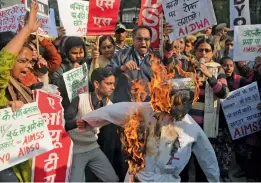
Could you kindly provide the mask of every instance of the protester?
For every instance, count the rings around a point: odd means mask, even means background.
[[[208,27],[207,29],[200,31],[201,35],[198,36],[202,36],[202,35],[207,39],[208,39],[212,40],[213,38],[212,31],[212,27]]]
[[[227,39],[228,33],[230,30],[227,26],[227,24],[225,23],[220,23],[222,24],[218,24],[215,29],[216,32],[214,36],[213,35],[213,40],[215,51],[218,51],[224,49],[225,45],[225,40]]]
[[[115,43],[112,37],[110,36],[101,36],[98,41],[98,45],[95,43],[92,50],[92,61],[90,66],[89,75],[90,79],[91,77],[92,71],[97,68],[102,67],[104,68],[105,67],[110,63],[110,61],[114,54],[115,50]]]
[[[63,97],[62,104],[65,109],[70,103],[65,85],[64,81],[63,76],[64,73],[71,70],[71,69],[79,67],[83,64],[87,62],[85,59],[86,52],[85,47],[85,45],[82,39],[77,37],[68,37],[65,41],[65,42],[61,51],[62,61],[61,67],[51,75],[51,81],[54,85],[58,86],[59,91],[61,92],[61,96]]]
[[[225,98],[229,91],[227,87],[226,77],[222,68],[219,67],[221,66],[213,61],[214,51],[214,44],[208,39],[203,38],[199,38],[195,45],[195,55],[197,60],[203,59],[205,61],[199,63],[198,69],[200,72],[200,79],[202,83],[200,87],[200,95],[198,101],[192,105],[192,108],[189,113],[196,122],[202,127],[204,131],[210,139],[211,143],[215,143],[215,137],[216,124],[218,124],[218,119],[219,113],[218,108],[214,108],[213,103],[218,102],[218,98]],[[204,182],[207,181],[205,176],[202,170],[195,160],[196,174],[196,181]],[[212,112],[207,112],[208,110],[204,108],[209,106],[212,106]],[[184,178],[183,176],[184,181],[188,181],[188,174],[184,173]],[[206,95],[210,95],[213,96],[209,98],[205,98]],[[217,75],[212,75],[217,72]],[[212,88],[212,90],[209,89]]]
[[[150,52],[150,48],[152,32],[150,27],[144,25],[140,25],[133,29],[133,46],[130,48],[121,50],[112,57],[111,62],[108,66],[113,72],[118,80],[115,90],[113,100],[114,104],[115,103],[123,101],[132,101],[131,86],[131,81],[141,79],[146,83],[151,79],[152,75],[150,60],[149,54]]]
[[[120,23],[116,25],[115,31],[115,35],[116,41],[115,40],[116,46],[115,52],[116,54],[119,50],[124,49],[130,48],[129,47],[129,46],[126,42],[127,33],[127,29],[126,28],[123,24]]]
[[[110,163],[104,154],[99,147],[97,140],[98,140],[97,136],[99,129],[94,129],[91,131],[85,131],[79,132],[76,127],[77,127],[77,120],[88,114],[90,112],[104,106],[112,104],[108,98],[112,93],[114,89],[115,78],[110,70],[105,68],[98,68],[93,71],[91,78],[95,88],[94,92],[81,94],[73,100],[69,107],[65,111],[64,115],[66,122],[65,127],[74,143],[73,149],[73,153],[72,168],[71,173],[70,182],[85,182],[85,168],[86,166],[101,180],[105,182],[114,182],[118,181],[118,178],[114,171],[114,170]]]
[[[225,46],[224,49],[217,51],[215,56],[216,60],[216,62],[220,63],[220,59],[223,57],[231,57],[231,59],[233,55],[232,50],[234,46],[234,40],[230,37],[228,37],[225,42]]]
[[[220,169],[221,177],[222,178],[224,182],[232,181],[229,177],[228,172],[229,174],[229,168],[231,165],[233,159],[232,156],[233,156],[232,152],[234,143],[232,141],[231,137],[226,121],[223,111],[224,110],[220,110],[219,121],[219,130],[217,139],[217,143],[215,147],[215,149]],[[230,57],[222,57],[220,61],[226,75],[227,84],[229,89],[229,91],[233,91],[239,88],[247,85],[250,84],[245,78],[238,75],[234,72],[235,65],[233,61]]]
[[[38,4],[34,0],[31,4],[31,9],[28,21],[26,24],[12,40],[1,50],[0,55],[0,69],[1,75],[0,106],[2,107],[6,107],[8,106],[13,108],[13,110],[17,110],[23,106],[23,104],[30,103],[33,101],[32,91],[21,83],[25,78],[26,74],[32,69],[33,65],[32,57],[33,51],[31,47],[26,43],[26,41],[30,34],[36,31],[41,24],[36,20],[36,16],[38,11]],[[21,163],[10,168],[4,170],[0,172],[0,182],[31,182],[32,164],[31,160],[28,160]]]

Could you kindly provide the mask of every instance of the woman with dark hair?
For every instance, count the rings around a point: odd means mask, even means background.
[[[191,116],[202,128],[212,144],[215,144],[216,138],[218,134],[219,112],[220,105],[218,100],[221,98],[225,98],[229,92],[227,85],[226,76],[220,64],[213,61],[214,49],[214,45],[210,39],[203,38],[199,38],[195,45],[195,54],[196,58],[199,62],[197,64],[197,68],[200,73],[199,76],[201,82],[199,100],[192,105],[192,109],[188,112]],[[206,182],[207,180],[204,174],[197,161],[195,161],[196,171],[196,181],[202,182]],[[184,181],[188,181],[188,173],[183,172],[183,177]]]
[[[105,67],[109,64],[111,59],[114,54],[115,50],[115,43],[112,37],[107,35],[100,37],[99,40],[97,40],[93,48],[92,53],[92,60],[89,72],[89,79],[91,75],[93,70],[100,67]],[[98,41],[98,46],[97,44]]]
[[[82,39],[78,37],[68,37],[65,41],[63,47],[60,51],[62,58],[62,63],[60,67],[51,75],[51,82],[58,87],[59,91],[60,91],[63,98],[62,104],[65,109],[70,103],[65,85],[63,77],[63,73],[64,73],[74,68],[81,67],[79,66],[87,62],[86,61],[85,59],[86,55],[85,45]]]
[[[37,30],[40,24],[36,19],[37,14],[38,10],[38,4],[32,0],[31,9],[28,21],[15,37],[9,33],[10,37],[5,40],[7,41],[11,40],[6,45],[2,44],[1,45],[2,50],[0,52],[0,71],[1,75],[0,80],[0,107],[12,107],[13,111],[21,108],[24,104],[33,102],[33,97],[31,89],[25,86],[21,83],[25,78],[26,74],[31,70],[33,66],[32,55],[32,49],[26,42],[29,35]],[[32,164],[31,160],[28,160],[12,167],[4,170],[0,172],[0,182],[31,182],[31,178]],[[3,40],[1,38],[1,43]]]

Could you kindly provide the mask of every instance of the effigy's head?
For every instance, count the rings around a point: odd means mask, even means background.
[[[192,106],[193,100],[194,102],[196,84],[195,83],[192,78],[181,78],[179,79],[174,79],[170,81],[167,82],[169,82],[171,86],[170,99],[172,103],[171,109],[170,112],[171,117],[177,121],[179,121],[183,119],[186,114],[188,114],[188,113]]]

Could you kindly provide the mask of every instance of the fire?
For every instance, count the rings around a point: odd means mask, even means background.
[[[157,112],[170,113],[174,102],[182,105],[181,96],[174,97],[170,97],[171,90],[171,86],[169,82],[165,82],[174,78],[176,74],[183,77],[189,77],[194,79],[196,86],[194,98],[193,102],[197,101],[199,97],[199,88],[200,82],[198,77],[195,73],[195,69],[191,72],[185,72],[178,66],[170,68],[166,68],[161,62],[159,58],[153,54],[151,54],[151,66],[153,73],[153,77],[150,83],[148,89],[150,93],[151,98],[150,103],[152,107],[153,111]],[[135,176],[138,171],[145,167],[145,162],[144,155],[146,152],[146,144],[148,133],[148,129],[145,124],[140,122],[145,120],[142,117],[141,112],[135,111],[134,115],[130,116],[126,123],[123,136],[121,140],[128,155],[129,173],[133,175],[135,180]],[[147,95],[147,91],[145,82],[140,80],[133,80],[132,83],[132,88],[131,92],[134,97],[132,101],[137,102],[143,102]],[[180,102],[176,102],[177,99]]]

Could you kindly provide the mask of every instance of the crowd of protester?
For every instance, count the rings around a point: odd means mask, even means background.
[[[48,84],[56,85],[63,99],[62,103],[64,110],[65,128],[74,143],[72,167],[70,181],[74,182],[97,181],[113,182],[124,181],[128,166],[120,139],[121,127],[112,124],[86,132],[78,132],[77,127],[77,121],[89,112],[114,103],[134,101],[131,90],[133,80],[142,79],[147,85],[151,80],[153,76],[150,60],[151,53],[155,52],[151,47],[152,32],[149,26],[139,25],[133,29],[133,45],[127,45],[126,40],[127,33],[125,26],[119,23],[115,30],[115,39],[110,36],[100,36],[93,45],[91,50],[86,50],[86,45],[84,39],[79,37],[64,37],[65,29],[58,28],[59,36],[56,40],[51,41],[39,36],[39,40],[31,34],[37,30],[39,24],[36,20],[37,6],[33,1],[30,14],[28,14],[25,26],[16,34],[9,32],[0,33],[0,108],[11,107],[14,111],[20,108],[25,104],[33,102],[32,89],[39,89]],[[212,27],[193,35],[170,42],[167,37],[172,28],[167,25],[164,29],[164,55],[157,54],[165,67],[174,67],[178,65],[185,71],[190,72],[195,66],[199,72],[201,83],[199,100],[193,104],[189,113],[206,134],[215,152],[220,172],[221,181],[231,181],[228,174],[235,154],[236,163],[241,169],[232,176],[237,178],[245,176],[248,181],[261,181],[261,173],[259,167],[261,161],[260,132],[232,141],[222,109],[215,111],[216,121],[209,121],[205,110],[205,92],[208,88],[212,88],[214,99],[223,99],[232,91],[256,81],[260,87],[261,69],[261,58],[257,57],[252,67],[249,61],[234,62],[232,53],[234,44],[233,38],[228,36],[229,29],[226,24],[219,24],[215,29],[215,34],[212,33]],[[89,70],[89,93],[79,95],[70,102],[63,77],[64,73],[80,66],[86,63]],[[0,172],[0,181],[23,182],[30,182],[32,161],[28,160],[13,167]],[[197,182],[205,182],[209,180],[206,174],[208,167],[201,167],[196,158],[194,160]],[[205,126],[210,123],[219,124],[218,135],[209,137],[208,132]],[[180,174],[181,181],[186,182],[190,180],[189,176],[190,162]],[[214,75],[210,68],[218,68],[218,73]],[[150,101],[148,86],[146,86],[148,94],[144,102]],[[40,53],[38,53],[36,40],[40,45]],[[91,51],[91,57],[87,56],[87,51]],[[198,62],[203,58],[205,62]]]

